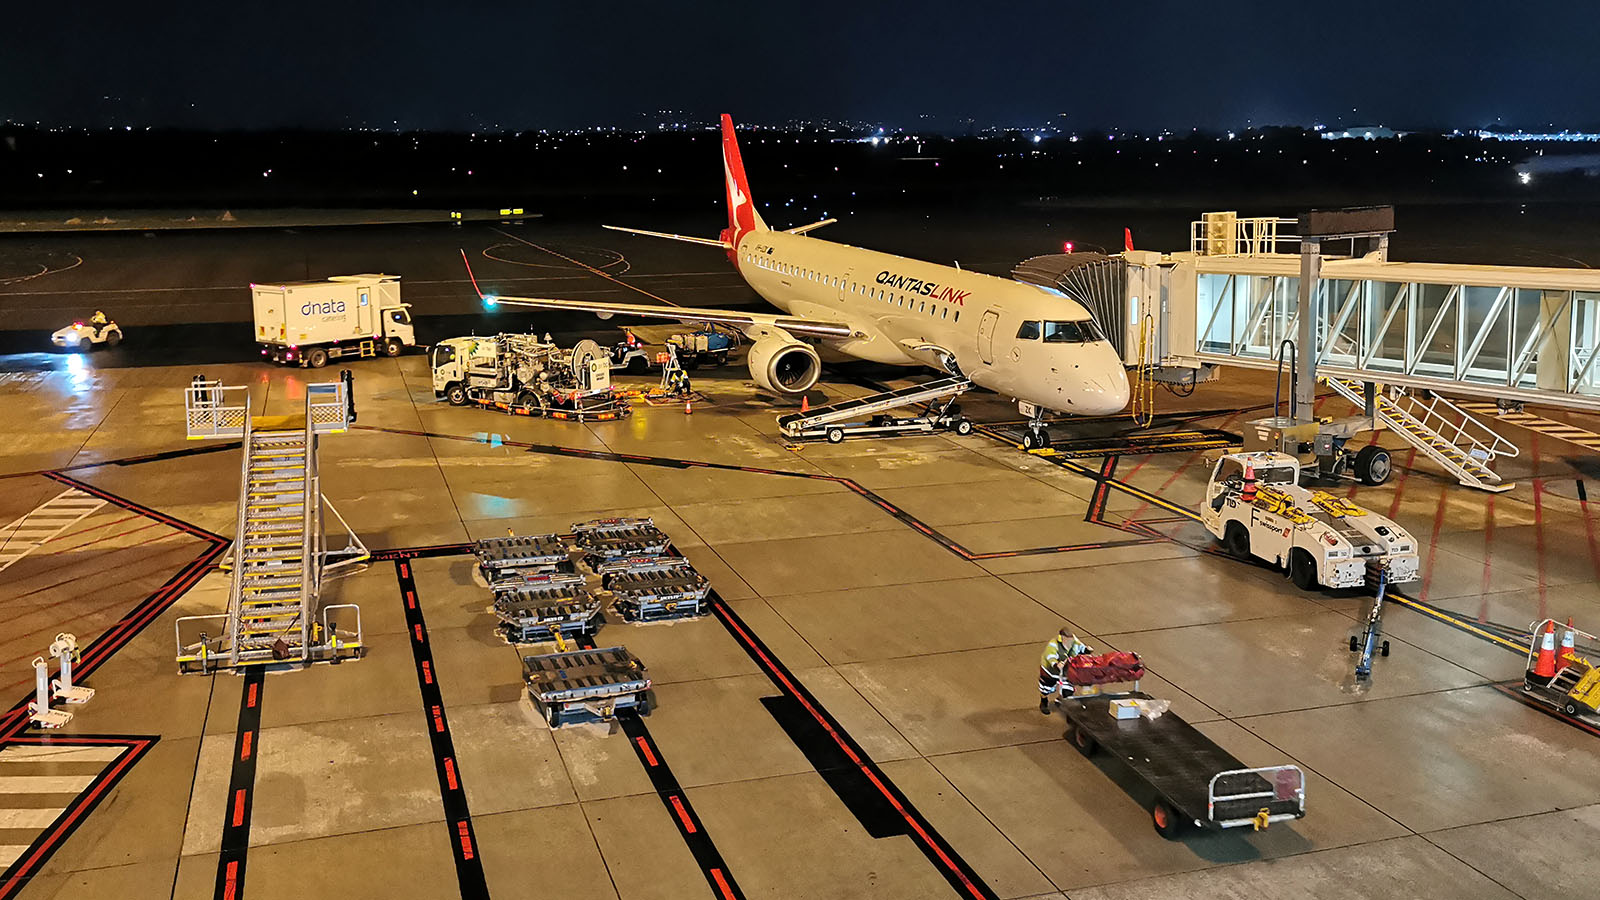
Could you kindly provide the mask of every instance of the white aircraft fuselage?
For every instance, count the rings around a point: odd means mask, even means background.
[[[1126,407],[1130,387],[1119,355],[1093,325],[1088,310],[1070,297],[1038,286],[781,231],[757,228],[740,235],[728,254],[747,283],[770,304],[796,317],[847,322],[859,336],[821,339],[823,343],[847,355],[884,364],[946,367],[941,356],[948,353],[962,374],[984,388],[1051,410],[1078,415],[1110,415]],[[1079,330],[1067,340],[1056,330],[1047,343],[1044,323],[1074,322]]]

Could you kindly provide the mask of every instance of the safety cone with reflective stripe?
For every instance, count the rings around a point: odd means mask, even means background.
[[[692,398],[685,398],[684,414],[688,415],[692,414]]]
[[[1554,622],[1550,621],[1542,638],[1540,647],[1531,673],[1534,677],[1547,682],[1553,678],[1556,672],[1555,653]]]
[[[1576,658],[1575,647],[1575,629],[1570,616],[1562,635],[1556,661],[1559,666],[1564,667],[1570,664]]]
[[[1241,496],[1241,500],[1245,503],[1254,503],[1257,495],[1257,490],[1256,477],[1253,466],[1247,464],[1244,474],[1244,479]]]
[[[808,396],[803,395],[800,410],[801,413],[805,413],[809,411],[809,403]]]

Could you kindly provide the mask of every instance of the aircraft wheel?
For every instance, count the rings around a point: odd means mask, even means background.
[[[1388,451],[1375,445],[1363,448],[1356,455],[1354,462],[1355,475],[1362,483],[1370,486],[1381,485],[1388,480],[1392,472],[1392,458]]]

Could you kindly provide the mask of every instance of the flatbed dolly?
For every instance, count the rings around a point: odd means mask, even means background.
[[[553,728],[582,711],[602,720],[609,720],[621,709],[633,709],[640,715],[648,715],[651,708],[649,693],[651,683],[644,664],[623,647],[614,647],[580,650],[524,657],[524,678],[531,698]]]
[[[584,551],[591,564],[598,565],[606,561],[635,556],[658,556],[665,553],[670,546],[670,540],[666,534],[655,527],[650,517],[638,518],[610,518],[575,524],[571,527],[578,546]]]
[[[604,565],[603,584],[614,595],[616,611],[627,621],[656,621],[697,616],[709,611],[707,600],[711,588],[709,580],[682,557],[650,557],[621,560]]]
[[[1158,717],[1114,718],[1108,706],[1115,699],[1152,700],[1140,691],[1117,694],[1104,693],[1062,699],[1059,707],[1071,724],[1066,738],[1086,757],[1102,748],[1122,761],[1127,770],[1156,794],[1151,809],[1152,824],[1162,837],[1176,841],[1190,825],[1216,830],[1252,825],[1258,831],[1271,823],[1305,816],[1305,781],[1303,772],[1295,765],[1249,768],[1169,709]]]
[[[485,579],[492,582],[501,576],[514,576],[561,571],[572,571],[569,548],[557,534],[497,537],[482,539],[475,543],[474,554]]]
[[[495,592],[494,613],[501,622],[500,630],[507,639],[515,643],[531,643],[550,639],[557,634],[565,636],[593,635],[600,625],[602,603],[582,587],[581,578],[575,586],[569,583],[553,584],[532,580],[500,589]]]

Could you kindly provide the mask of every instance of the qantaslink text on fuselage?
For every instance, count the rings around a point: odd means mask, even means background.
[[[907,276],[895,274],[886,270],[879,273],[876,279],[878,284],[962,306],[970,291],[959,290]]]

